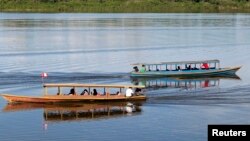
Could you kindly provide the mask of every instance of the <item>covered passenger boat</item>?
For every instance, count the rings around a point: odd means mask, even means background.
[[[120,101],[141,100],[145,100],[146,98],[142,91],[138,91],[133,94],[132,96],[128,97],[125,96],[125,92],[127,88],[143,90],[144,86],[126,85],[121,85],[99,84],[90,84],[68,83],[48,83],[43,85],[44,89],[44,94],[41,96],[26,96],[7,94],[1,94],[3,98],[9,102],[9,103],[18,102],[44,103],[66,102],[72,102],[93,101]],[[57,93],[56,94],[52,94],[48,92],[48,88],[52,88],[56,89]],[[63,93],[63,89],[68,89],[71,88],[70,93],[65,94]]]
[[[133,77],[145,77],[164,76],[205,76],[226,75],[235,75],[236,71],[238,71],[241,67],[242,66],[233,67],[229,67],[221,68],[220,65],[220,61],[218,60],[204,60],[202,61],[191,61],[171,62],[151,63],[152,64],[146,63],[141,63],[131,64],[135,67],[132,68],[134,69],[131,73],[132,78]]]

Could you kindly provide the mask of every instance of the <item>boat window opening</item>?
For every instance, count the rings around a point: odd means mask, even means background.
[[[112,95],[122,95],[123,94],[122,89],[123,88],[114,88],[110,89],[110,90],[109,94]]]
[[[58,91],[57,95],[61,95],[61,87],[58,87]]]
[[[89,87],[81,87],[81,91],[82,89],[81,94],[82,95],[87,96],[88,95],[92,95],[90,94],[91,92],[91,91]]]
[[[96,88],[98,87],[91,87],[90,90],[90,95],[97,96],[101,95],[105,95],[103,88],[98,88],[100,87]]]
[[[195,70],[196,68],[194,64],[191,64],[191,70]]]
[[[168,66],[166,63],[166,71],[169,71]]]
[[[63,92],[63,88],[61,87],[44,87],[44,95],[61,95],[66,94]],[[71,90],[69,89],[66,91],[68,92]]]
[[[108,97],[112,92],[110,91],[113,89],[107,88],[106,89],[106,90],[104,94],[105,95]]]
[[[106,88],[104,86],[103,90],[103,94],[106,95],[107,93],[106,92]]]

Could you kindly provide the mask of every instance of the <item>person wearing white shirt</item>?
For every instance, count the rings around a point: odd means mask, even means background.
[[[133,91],[131,87],[129,87],[126,91],[125,97],[126,96],[127,97],[131,97],[133,93]]]

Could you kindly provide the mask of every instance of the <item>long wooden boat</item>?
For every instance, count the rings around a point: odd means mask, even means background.
[[[235,75],[236,71],[238,71],[241,67],[242,66],[221,68],[220,65],[220,61],[218,60],[205,60],[201,61],[192,61],[172,62],[165,62],[152,64],[144,63],[140,63],[132,64],[134,69],[135,70],[131,72],[131,76],[134,77],[142,77],[163,76],[205,76],[226,75]]]
[[[95,84],[87,84],[67,83],[60,83],[54,84],[56,83],[51,83],[49,84],[45,84],[43,85],[44,89],[44,94],[41,96],[25,96],[19,95],[5,94],[1,94],[3,98],[9,102],[9,103],[18,102],[23,102],[42,103],[46,103],[67,102],[72,102],[93,101],[122,101],[141,100],[145,100],[146,96],[140,92],[141,93],[134,93],[134,95],[130,97],[126,97],[125,95],[125,91],[128,87],[133,89],[138,88],[143,90],[144,86],[126,85],[115,85]],[[77,90],[75,89],[81,89],[79,90],[85,89],[83,88],[88,89],[89,93],[92,89],[102,89],[104,93],[99,93],[96,95],[91,94],[91,93],[83,95],[80,95],[82,94],[76,92]],[[63,94],[62,92],[62,88],[70,88],[74,90],[74,94]],[[48,94],[48,88],[57,88],[59,93],[55,94]],[[111,91],[111,89],[117,89],[119,93],[119,94],[114,93],[116,92]]]

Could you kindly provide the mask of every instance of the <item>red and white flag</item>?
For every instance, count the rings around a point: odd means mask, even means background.
[[[48,74],[44,72],[41,74],[42,79],[43,78],[49,77],[48,76]]]

